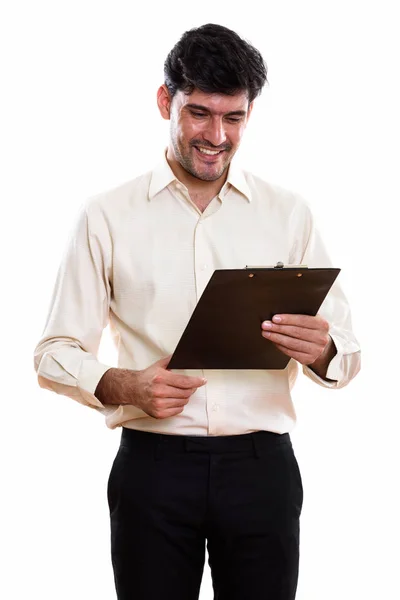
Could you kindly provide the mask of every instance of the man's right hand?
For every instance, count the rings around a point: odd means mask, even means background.
[[[171,355],[158,361],[144,370],[136,371],[128,369],[112,368],[105,372],[95,391],[95,395],[103,404],[114,405],[134,405],[150,416],[159,419],[170,417],[182,413],[191,395],[207,381],[201,377],[197,377],[175,374],[167,370],[167,366],[171,358]]]

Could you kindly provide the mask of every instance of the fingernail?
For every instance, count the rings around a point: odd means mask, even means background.
[[[277,323],[281,322],[281,317],[279,315],[275,315],[273,318],[274,323],[275,322],[279,322]]]
[[[262,322],[264,323],[262,324],[264,328],[266,328],[270,329],[272,326],[272,325],[271,321],[264,321],[266,322]]]
[[[205,378],[202,379],[204,385],[205,384],[207,383],[207,379]]]

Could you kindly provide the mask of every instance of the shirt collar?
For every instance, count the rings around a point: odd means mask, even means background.
[[[225,184],[222,189],[226,188],[226,185],[229,184],[232,186],[250,202],[251,202],[252,197],[250,188],[246,180],[245,174],[242,169],[238,167],[236,163],[235,157],[231,162],[229,168],[227,180]]]
[[[153,170],[151,176],[149,188],[149,200],[151,200],[160,192],[167,187],[170,183],[179,181],[173,172],[166,158],[166,149],[164,152],[163,158]],[[246,180],[244,172],[236,164],[234,160],[232,160],[229,168],[227,180],[221,190],[220,195],[222,200],[232,186],[250,202],[251,200],[251,192]]]
[[[163,158],[156,166],[152,171],[150,183],[149,188],[149,200],[151,200],[160,192],[169,185],[172,181],[178,181],[166,159],[166,151],[165,149]]]

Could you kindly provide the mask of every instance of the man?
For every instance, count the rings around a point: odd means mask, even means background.
[[[294,600],[297,586],[299,549],[299,521],[303,496],[301,478],[289,436],[296,420],[290,393],[300,363],[306,376],[325,387],[340,388],[347,384],[360,369],[360,350],[352,333],[348,304],[336,282],[316,316],[276,314],[271,322],[263,323],[259,332],[292,359],[284,370],[219,370],[170,372],[167,367],[171,355],[214,269],[285,263],[322,267],[331,266],[307,205],[301,198],[240,170],[232,160],[242,138],[256,98],[266,82],[267,69],[259,52],[230,29],[211,24],[186,32],[167,57],[164,82],[156,96],[161,116],[170,121],[170,139],[167,151],[156,169],[114,190],[86,201],[80,212],[60,268],[46,326],[35,352],[35,365],[40,385],[102,411],[110,428],[122,426],[121,444],[108,479],[113,569],[119,600],[195,600],[199,593],[207,545],[215,596],[219,600]],[[108,321],[118,350],[118,369],[100,363],[96,357],[102,333]]]

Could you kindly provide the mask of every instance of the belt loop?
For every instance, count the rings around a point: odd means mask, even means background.
[[[260,438],[257,436],[257,432],[254,432],[251,437],[253,437],[252,438],[254,453],[255,458],[259,459],[260,457],[260,447],[258,443]]]

